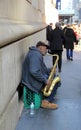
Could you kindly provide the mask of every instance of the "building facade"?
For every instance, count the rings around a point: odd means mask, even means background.
[[[53,1],[49,0],[1,0],[0,3],[0,130],[15,130],[15,127],[20,116],[23,108],[23,102],[19,100],[17,88],[20,82],[21,78],[22,69],[22,65],[23,59],[29,48],[29,46],[36,45],[37,42],[41,40],[44,42],[46,42],[46,27],[48,22],[51,22],[51,17],[47,23],[48,17],[49,16],[46,12],[47,8],[49,10],[52,6],[53,11],[54,11],[53,6]],[[54,12],[52,13],[55,14]]]
[[[65,0],[67,1],[63,0],[57,0],[58,5],[57,3],[58,6],[57,7],[59,11],[60,20],[61,20],[65,23],[75,23],[73,22],[79,23],[81,18],[80,19],[81,15],[81,5],[80,7],[81,3],[80,5],[81,1],[81,0],[74,0],[76,1],[72,0]],[[60,9],[59,7],[60,4]]]

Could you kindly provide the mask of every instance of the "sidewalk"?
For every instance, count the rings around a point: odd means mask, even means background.
[[[63,53],[63,62],[62,71],[60,74],[61,79],[62,83],[61,87],[59,88],[58,89],[54,102],[58,104],[58,109],[54,110],[49,110],[40,108],[40,109],[36,111],[34,116],[32,117],[30,117],[29,112],[28,110],[23,110],[21,117],[17,125],[16,130],[81,130],[81,49],[79,49],[76,47],[74,51],[74,60],[72,61],[67,61],[65,54],[65,50]],[[51,60],[50,56],[46,56],[45,59],[46,64],[49,66],[51,66]]]

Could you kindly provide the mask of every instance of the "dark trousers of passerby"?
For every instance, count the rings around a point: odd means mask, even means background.
[[[49,45],[48,53],[51,54],[50,43],[52,42],[48,41],[48,47]]]
[[[73,49],[66,49],[66,53],[67,59],[72,60],[73,60]]]
[[[58,72],[61,72],[62,64],[62,50],[52,50],[52,54],[57,54],[59,56],[58,65]],[[53,56],[53,66],[55,63],[56,59],[57,58]]]

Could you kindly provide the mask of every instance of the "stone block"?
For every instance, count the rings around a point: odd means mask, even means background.
[[[23,103],[19,103],[18,100],[18,96],[17,91],[14,96],[12,98],[9,103],[0,117],[0,130],[15,130],[15,128],[19,119],[22,109],[20,108],[23,108]]]

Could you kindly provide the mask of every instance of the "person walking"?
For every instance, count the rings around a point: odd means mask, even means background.
[[[57,54],[59,56],[58,65],[58,72],[61,72],[62,66],[62,55],[64,40],[64,34],[62,29],[60,29],[60,23],[58,22],[56,22],[55,27],[56,28],[52,31],[51,36],[51,42],[50,47],[52,54]],[[53,57],[53,64],[55,64],[55,57]]]
[[[46,39],[48,42],[49,47],[48,52],[51,53],[50,47],[51,37],[51,33],[53,29],[53,23],[50,23],[46,28]]]
[[[65,33],[65,44],[66,54],[67,60],[69,60],[73,61],[73,52],[74,46],[74,42],[77,42],[76,36],[74,30],[69,26],[71,25],[68,25]]]
[[[35,46],[30,47],[29,50],[29,51],[26,56],[23,63],[22,72],[22,80],[21,78],[22,84],[23,84],[27,87],[32,91],[36,93],[40,93],[43,89],[45,86],[46,84],[49,89],[50,86],[52,81],[50,81],[49,82],[48,77],[50,73],[50,69],[47,68],[43,60],[43,56],[45,56],[48,50],[48,44],[47,46],[44,42],[40,41],[36,44],[36,48]],[[57,109],[58,107],[58,105],[53,103],[54,98],[54,94],[55,94],[54,90],[53,90],[50,96],[46,97],[44,95],[44,99],[42,100],[41,107],[44,108],[53,109]]]

